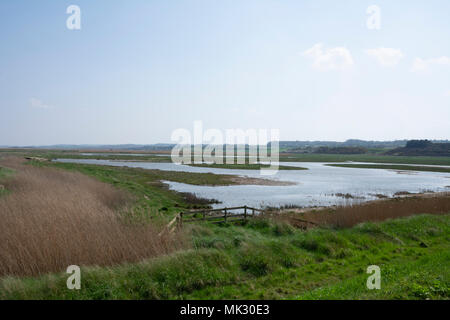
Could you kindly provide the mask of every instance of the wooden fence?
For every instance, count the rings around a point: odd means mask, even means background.
[[[167,232],[170,234],[176,231],[177,228],[181,228],[184,223],[193,222],[208,221],[212,223],[221,223],[241,221],[245,221],[250,218],[254,217],[256,215],[263,214],[264,210],[259,209],[246,206],[239,207],[232,207],[217,209],[205,209],[194,211],[182,212],[177,215],[169,222],[163,231],[159,234],[160,236]]]
[[[242,206],[238,207],[231,207],[216,209],[206,209],[195,211],[184,212],[180,213],[180,223],[189,222],[208,221],[212,223],[222,223],[240,221],[244,221],[255,216],[256,215],[263,214],[265,210],[250,207],[246,206]]]
[[[166,232],[172,233],[176,231],[177,228],[181,228],[184,223],[206,221],[213,223],[223,223],[241,221],[245,221],[258,215],[265,214],[264,210],[246,206],[241,206],[239,207],[229,207],[217,209],[205,209],[193,211],[182,212],[172,219],[160,235]],[[306,230],[310,227],[318,226],[318,224],[314,222],[305,220],[299,218],[295,218],[296,221],[305,224],[301,227]]]

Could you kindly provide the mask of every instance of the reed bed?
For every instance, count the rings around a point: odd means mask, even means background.
[[[347,205],[299,213],[294,211],[276,214],[277,218],[287,221],[292,224],[301,227],[311,227],[315,225],[310,224],[307,226],[300,219],[313,222],[318,225],[340,228],[349,228],[363,222],[377,222],[420,214],[446,214],[450,213],[450,192],[436,194],[377,200],[366,203],[351,205]]]
[[[77,172],[71,172],[49,167],[37,167],[23,164],[16,158],[0,159],[0,165],[16,170],[14,175],[1,182],[9,193],[0,197],[0,276],[34,276],[52,272],[64,271],[69,265],[89,266],[93,265],[106,266],[127,262],[134,262],[172,252],[185,246],[181,235],[170,236],[165,234],[159,235],[160,229],[152,224],[134,223],[124,218],[133,200],[131,194]]]

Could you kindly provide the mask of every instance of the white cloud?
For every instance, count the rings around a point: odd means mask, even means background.
[[[442,57],[426,59],[417,58],[413,61],[413,65],[411,69],[414,72],[422,72],[430,70],[431,67],[435,65],[446,66],[450,66],[450,57],[444,56],[440,56]]]
[[[354,64],[352,56],[348,49],[344,47],[339,47],[324,49],[322,43],[317,43],[311,48],[303,52],[303,55],[313,60],[313,68],[323,71],[332,70],[344,70],[350,68]]]
[[[43,103],[42,101],[36,98],[32,98],[31,97],[30,102],[31,107],[36,108],[44,109],[48,109],[52,107],[48,105]]]
[[[397,65],[399,62],[403,57],[404,56],[400,49],[389,48],[379,47],[381,48],[369,49],[364,52],[370,56],[376,59],[380,65],[387,67],[391,67]]]

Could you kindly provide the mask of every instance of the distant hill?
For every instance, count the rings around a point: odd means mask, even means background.
[[[131,150],[135,151],[140,150],[142,151],[147,150],[171,150],[176,144],[156,143],[158,144],[141,145],[135,144],[129,144],[107,145],[88,145],[84,144],[80,145],[64,144],[55,145],[39,146],[22,146],[20,147],[10,146],[7,148],[20,148],[43,149],[49,149],[72,150]]]
[[[325,154],[363,154],[367,153],[367,149],[363,147],[352,147],[345,146],[341,147],[319,147],[313,151],[314,153]]]
[[[333,141],[280,141],[279,144],[280,148],[289,149],[293,151],[296,149],[314,148],[323,147],[352,147],[375,148],[390,148],[403,147],[407,144],[407,140],[383,141],[369,141],[354,139],[350,139],[343,142]]]
[[[371,151],[378,148],[377,152],[387,151],[389,149],[397,149],[406,147],[408,140],[378,141],[370,141],[355,139],[350,139],[343,142],[333,141],[280,141],[279,144],[280,149],[285,152],[302,153],[330,153],[343,154],[362,153],[363,149],[352,149],[355,148],[359,148],[372,149],[366,151]],[[430,142],[435,144],[440,143],[449,143],[449,140],[431,140]]]
[[[396,148],[384,153],[388,155],[413,156],[437,156],[450,157],[450,143],[434,143],[429,140],[411,140],[407,142],[406,147]]]
[[[343,142],[333,141],[279,141],[279,147],[281,152],[304,153],[350,154],[359,154],[371,152],[381,153],[395,155],[419,155],[450,156],[448,148],[450,144],[450,140],[404,140],[382,141],[370,141],[355,139],[350,139]],[[82,150],[95,150],[114,151],[118,150],[139,151],[171,151],[176,144],[166,143],[157,143],[155,144],[124,144],[110,145],[66,144],[35,146],[4,146],[1,148],[12,148],[23,149],[27,148],[36,149]],[[248,149],[248,145],[245,145],[245,149]],[[268,146],[272,144],[269,141]]]

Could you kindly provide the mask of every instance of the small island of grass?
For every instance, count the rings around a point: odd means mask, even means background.
[[[214,168],[235,169],[247,170],[251,170],[270,169],[270,166],[266,164],[229,164],[223,163],[225,164],[209,163],[203,163],[201,164],[190,164],[190,166],[199,167]],[[307,168],[294,166],[289,166],[281,165],[277,167],[274,167],[274,169],[283,170],[308,170]]]

